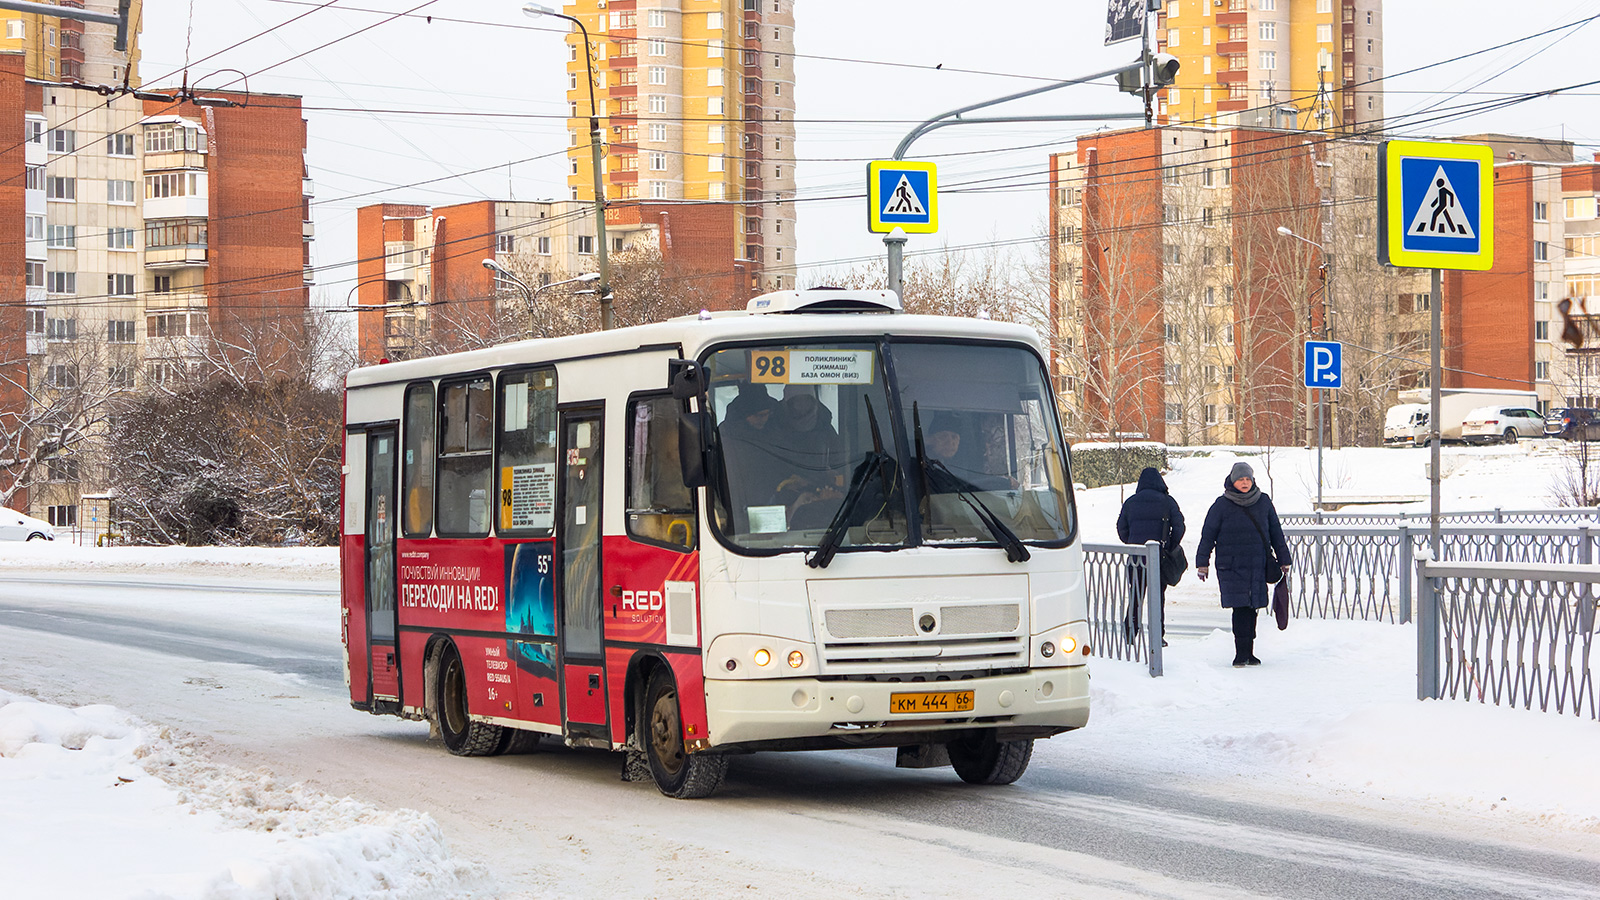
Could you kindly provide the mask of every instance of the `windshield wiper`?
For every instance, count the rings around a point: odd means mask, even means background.
[[[933,507],[930,471],[936,466],[948,477],[950,487],[969,507],[1005,550],[1009,562],[1022,562],[1031,558],[1031,553],[1014,532],[1007,526],[977,497],[964,480],[957,476],[941,461],[930,461],[926,454],[918,404],[913,401],[914,444],[923,494],[928,500],[929,519],[932,519]]]
[[[892,457],[877,451],[868,451],[861,463],[856,468],[844,499],[832,520],[827,531],[814,552],[806,560],[808,566],[814,568],[827,568],[842,542],[856,508],[866,493],[865,488],[871,474],[876,470],[886,484],[890,477],[888,470],[893,464]]]

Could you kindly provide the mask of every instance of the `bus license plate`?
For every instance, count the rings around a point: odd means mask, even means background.
[[[890,712],[894,714],[967,712],[975,709],[974,693],[970,691],[947,691],[941,692],[894,693],[890,697]]]

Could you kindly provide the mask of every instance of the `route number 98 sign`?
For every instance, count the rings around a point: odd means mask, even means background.
[[[875,350],[760,350],[750,352],[751,382],[770,384],[870,384],[873,380]]]

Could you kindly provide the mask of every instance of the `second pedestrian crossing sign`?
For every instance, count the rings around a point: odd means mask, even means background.
[[[872,233],[887,233],[898,227],[907,233],[934,233],[938,231],[936,167],[934,163],[902,160],[880,160],[868,163],[868,230]]]
[[[1379,261],[1402,267],[1483,271],[1493,266],[1493,238],[1494,162],[1492,150],[1486,145],[1394,140],[1385,143],[1379,170],[1380,225]]]

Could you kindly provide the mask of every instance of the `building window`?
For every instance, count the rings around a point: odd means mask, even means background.
[[[1276,41],[1276,21],[1263,21],[1259,23],[1259,35],[1261,40],[1266,41]]]
[[[26,35],[25,20],[12,19],[7,21],[7,28],[6,35],[7,39],[18,40],[26,39]]]
[[[55,341],[71,341],[76,339],[76,320],[71,318],[51,318],[46,321],[46,335],[48,340]]]
[[[1178,264],[1181,260],[1180,249],[1178,245],[1168,244],[1164,246],[1164,257],[1167,264]]]
[[[650,113],[666,113],[666,97],[663,95],[649,95],[647,99],[647,108]]]
[[[649,156],[650,171],[665,171],[667,167],[667,154],[662,151],[650,151]]]
[[[708,158],[708,172],[721,172],[725,171],[725,158],[719,155],[713,155]]]
[[[659,9],[652,9],[648,11],[647,23],[650,28],[662,28],[666,27],[666,15],[665,10]],[[711,24],[711,16],[708,16],[708,27],[714,27],[720,28],[720,14],[713,14],[718,20],[715,26]]]
[[[713,39],[707,42],[707,54],[708,58],[722,58],[724,46],[722,39]]]
[[[1316,5],[1316,9],[1317,13],[1322,14],[1330,13],[1332,0],[1317,0]]]
[[[145,199],[155,199],[188,196],[202,196],[203,190],[200,186],[201,177],[199,172],[171,172],[144,176]]]
[[[579,235],[577,238],[577,252],[581,255],[592,255],[595,251],[595,238],[591,235]]]
[[[663,181],[652,181],[650,184],[650,194],[652,199],[669,199],[668,187],[668,183]]]
[[[45,287],[45,263],[35,261],[27,261],[25,265],[25,286],[32,287]]]
[[[129,205],[135,203],[134,181],[128,180],[111,179],[107,181],[107,203]]]
[[[107,369],[107,380],[110,387],[120,389],[131,389],[134,385],[132,366],[114,366]]]
[[[203,248],[207,246],[207,237],[208,223],[206,219],[178,219],[174,220],[154,220],[146,223],[145,230],[146,248],[154,248],[179,246]]]
[[[496,234],[496,249],[498,253],[513,253],[515,249],[515,236],[510,234]]]
[[[1259,52],[1259,68],[1265,71],[1274,71],[1276,68],[1276,51],[1264,50]]]
[[[47,289],[49,293],[68,294],[76,294],[76,272],[48,271],[47,276]]]
[[[1164,338],[1166,343],[1178,343],[1180,339],[1180,329],[1178,325],[1173,323],[1163,323]]]
[[[1167,47],[1178,47],[1180,43],[1180,31],[1176,28],[1172,28],[1167,30]]]
[[[651,56],[663,56],[667,55],[667,45],[665,40],[661,38],[651,38],[648,42],[648,54]]]
[[[1548,203],[1540,201],[1535,201],[1533,205],[1534,215],[1534,220],[1542,222],[1548,221]]]
[[[1181,364],[1172,363],[1174,364],[1166,364],[1164,368],[1164,383],[1168,385],[1177,385],[1181,380],[1181,372],[1182,368]]]
[[[1217,408],[1215,404],[1206,404],[1204,407],[1205,421],[1207,425],[1213,425],[1217,424]]]
[[[48,229],[47,246],[53,249],[75,249],[76,245],[75,234],[75,225],[49,225]]]
[[[708,126],[707,137],[708,143],[715,144],[721,144],[725,143],[725,125],[715,124]]]
[[[161,294],[173,292],[173,280],[171,275],[158,275],[153,277],[153,293]]]
[[[1539,341],[1549,341],[1549,320],[1536,320],[1535,325],[1535,339]]]
[[[1168,424],[1178,424],[1182,422],[1181,405],[1177,403],[1165,403],[1165,422]]]
[[[1234,343],[1234,323],[1228,323],[1223,327],[1222,332],[1223,343],[1230,345]]]
[[[1276,9],[1276,0],[1259,0],[1258,9],[1264,11],[1271,11]]]
[[[1534,299],[1547,301],[1550,299],[1549,290],[1549,281],[1534,281]]]
[[[131,320],[111,320],[107,322],[108,328],[107,339],[109,343],[130,344],[134,343],[136,337],[135,322]]]
[[[649,140],[653,142],[665,142],[667,139],[667,126],[662,123],[651,123],[648,130]]]
[[[540,255],[550,255],[551,251],[551,241],[549,236],[540,236],[535,239],[536,252]]]
[[[44,240],[46,236],[46,221],[43,215],[30,215],[25,217],[25,240]]]
[[[1204,290],[1204,303],[1207,307],[1216,305],[1216,294],[1215,287],[1207,285]]]
[[[185,123],[163,123],[156,125],[147,126],[145,130],[145,153],[152,153],[186,151],[206,152],[205,133],[196,125]]]
[[[47,150],[52,153],[70,153],[75,152],[75,131],[63,129],[53,129],[48,133]]]
[[[1548,250],[1548,243],[1544,241],[1534,241],[1534,259],[1537,261],[1548,261],[1549,257]]]
[[[118,228],[114,227],[107,230],[107,246],[109,250],[115,250],[130,251],[135,249],[134,229],[128,228]]]
[[[709,182],[707,189],[707,199],[715,201],[720,201],[725,199],[725,186],[723,182],[719,181]]]
[[[710,97],[707,101],[707,111],[709,115],[724,115],[724,100],[720,97]]]
[[[665,67],[661,66],[652,66],[648,68],[648,83],[652,85],[667,85],[667,71]]]
[[[130,274],[107,274],[107,293],[111,296],[131,296],[135,293],[134,276]]]
[[[30,190],[45,190],[45,182],[44,167],[42,166],[30,166],[26,167],[25,178],[25,189]]]
[[[1549,361],[1536,361],[1535,366],[1535,370],[1536,380],[1541,381],[1549,381]]]
[[[75,202],[76,196],[76,179],[71,177],[55,176],[46,176],[45,181],[46,198],[50,200]]]

